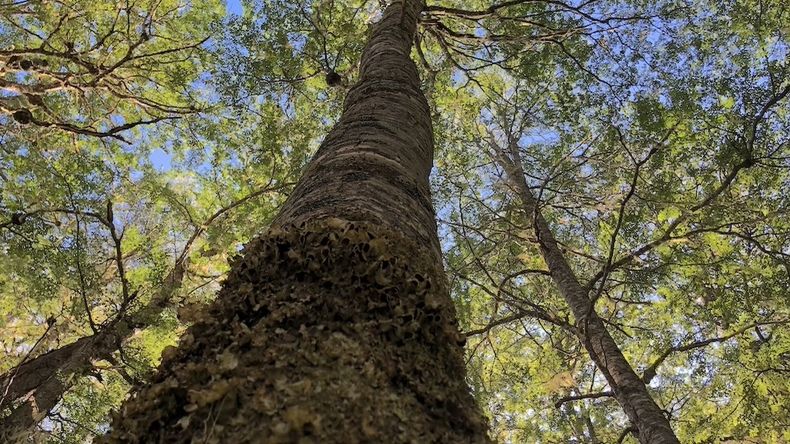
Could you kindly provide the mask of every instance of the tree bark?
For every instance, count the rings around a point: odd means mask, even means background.
[[[511,147],[509,159],[500,156],[500,164],[506,170],[507,176],[522,203],[536,235],[542,256],[547,264],[551,277],[571,310],[576,321],[577,334],[591,358],[604,375],[615,397],[632,423],[637,428],[640,442],[646,444],[679,444],[667,418],[652,398],[644,383],[621,352],[619,347],[609,333],[603,321],[598,315],[588,293],[580,283],[559,247],[549,226],[538,207],[538,203],[527,184],[521,164],[520,155]]]
[[[0,441],[5,442],[23,442],[26,437],[32,433],[32,429],[58,404],[67,390],[71,387],[78,378],[88,373],[93,367],[92,358],[102,356],[102,351],[109,353],[117,349],[116,342],[111,335],[101,333],[82,338],[73,343],[42,356],[45,359],[30,361],[34,365],[29,368],[22,366],[17,374],[10,373],[13,390],[9,390],[9,394],[18,395],[19,403],[13,407],[8,415],[0,420]],[[19,389],[28,389],[20,393]]]
[[[49,378],[65,367],[67,362],[81,350],[92,346],[95,339],[95,335],[81,338],[74,342],[36,357],[12,369],[0,376],[0,408],[4,408],[34,390]]]
[[[453,306],[444,277],[428,181],[433,155],[432,121],[410,53],[422,0],[406,0],[391,4],[373,29],[361,59],[359,82],[349,91],[341,118],[323,142],[272,228],[247,245],[243,258],[236,261],[213,306],[184,334],[178,348],[167,352],[153,383],[139,389],[124,405],[103,442],[183,442],[354,443],[358,442],[489,443],[485,422],[466,384],[462,353],[463,337],[458,333]]]

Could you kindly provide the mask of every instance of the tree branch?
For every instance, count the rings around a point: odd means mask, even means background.
[[[595,399],[605,397],[614,397],[614,393],[611,391],[603,391],[605,392],[592,393],[576,395],[571,395],[563,397],[559,399],[555,402],[555,408],[560,408],[564,403],[578,400],[589,399]]]

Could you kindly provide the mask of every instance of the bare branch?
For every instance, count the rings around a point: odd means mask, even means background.
[[[647,384],[657,375],[657,369],[672,353],[689,351],[715,343],[723,342],[742,334],[756,327],[767,325],[787,324],[789,321],[773,321],[753,323],[739,329],[727,335],[688,343],[680,346],[671,347],[664,352],[647,368],[643,372],[642,380]]]
[[[578,400],[589,399],[596,399],[604,397],[614,397],[614,393],[611,391],[603,391],[605,392],[583,394],[577,395],[571,395],[563,397],[559,399],[555,402],[555,408],[560,408],[564,403]]]

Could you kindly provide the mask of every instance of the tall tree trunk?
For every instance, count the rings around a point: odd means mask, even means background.
[[[361,59],[359,82],[349,91],[341,118],[324,141],[271,229],[247,245],[243,258],[235,262],[214,306],[185,334],[177,350],[167,353],[154,382],[139,390],[123,407],[104,442],[183,442],[352,443],[356,442],[489,443],[485,422],[465,382],[462,344],[442,268],[428,181],[434,151],[429,110],[409,51],[422,7],[421,0],[406,0],[390,5],[371,34]]]
[[[499,156],[501,166],[506,170],[508,178],[523,204],[527,216],[530,220],[537,239],[542,256],[547,264],[551,277],[571,310],[576,321],[577,334],[591,358],[604,375],[615,397],[638,432],[640,442],[646,444],[679,444],[667,418],[652,398],[643,382],[623,355],[616,343],[609,333],[603,321],[598,315],[588,294],[569,265],[552,232],[538,207],[538,203],[528,186],[521,163],[521,158],[515,147],[511,146],[508,158]]]
[[[23,442],[32,431],[62,399],[64,395],[79,378],[89,373],[93,368],[93,360],[107,356],[116,350],[119,339],[112,334],[111,328],[106,331],[84,338],[46,355],[46,359],[35,362],[35,367],[23,370],[24,373],[18,375],[21,379],[15,389],[31,387],[27,392],[22,393],[18,404],[12,408],[9,414],[0,421],[0,442]],[[12,383],[16,380],[12,373]]]

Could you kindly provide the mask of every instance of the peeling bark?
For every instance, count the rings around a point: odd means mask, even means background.
[[[215,302],[184,335],[177,349],[168,350],[153,382],[137,390],[115,418],[111,432],[102,442],[120,443],[162,442],[373,443],[489,443],[485,421],[465,382],[463,346],[441,264],[439,244],[427,180],[434,155],[430,114],[410,52],[422,1],[406,0],[388,6],[381,21],[374,27],[361,59],[359,82],[349,91],[340,120],[327,136],[271,228],[245,247],[244,257],[235,263]]]
[[[667,418],[652,398],[644,383],[621,352],[619,347],[609,333],[603,321],[598,315],[591,300],[568,263],[547,223],[538,207],[538,203],[527,185],[521,163],[521,158],[515,150],[511,150],[511,159],[500,158],[500,163],[507,173],[509,180],[520,198],[537,238],[542,256],[546,262],[552,278],[572,312],[576,321],[577,335],[592,359],[605,377],[615,397],[638,432],[640,442],[646,444],[679,444]]]

